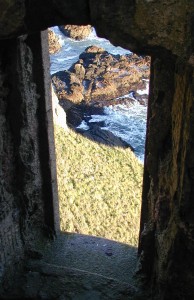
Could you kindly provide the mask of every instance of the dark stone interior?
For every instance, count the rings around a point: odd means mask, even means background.
[[[51,104],[48,48],[46,28],[53,25],[75,24],[79,25],[90,24],[95,27],[99,35],[107,38],[116,45],[122,46],[138,53],[150,55],[152,59],[145,159],[139,251],[139,268],[136,276],[142,283],[141,292],[138,296],[129,291],[128,298],[114,296],[108,298],[94,295],[89,298],[74,298],[79,299],[176,299],[185,300],[194,299],[194,197],[194,90],[194,2],[190,0],[138,0],[111,0],[73,0],[69,1],[59,0],[26,1],[22,0],[0,0],[0,180],[0,295],[1,299],[26,298],[37,299],[37,294],[28,291],[28,298],[25,291],[30,282],[37,282],[41,271],[45,281],[53,276],[58,284],[64,286],[70,283],[61,281],[66,271],[57,270],[51,272],[48,266],[37,268],[27,282],[26,279],[26,264],[30,259],[41,260],[42,254],[40,250],[60,235],[52,117]],[[47,294],[39,294],[38,299],[75,299],[71,296],[62,298],[49,294],[49,288]]]

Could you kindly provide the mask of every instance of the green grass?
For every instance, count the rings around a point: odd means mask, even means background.
[[[57,161],[58,185],[59,196],[61,231],[74,232],[93,235],[115,240],[136,246],[138,240],[141,200],[143,167],[130,149],[123,149],[115,147],[110,147],[96,143],[72,131],[66,132],[59,127],[55,127],[55,137]]]

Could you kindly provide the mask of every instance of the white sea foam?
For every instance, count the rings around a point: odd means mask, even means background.
[[[72,56],[71,56],[60,58],[61,57],[57,58],[57,60],[59,63],[62,62],[68,61],[76,58],[76,56],[74,55]]]
[[[131,93],[115,98],[118,99],[132,98],[134,101],[135,99],[133,96],[133,92],[129,92]]]
[[[51,28],[54,33],[56,34],[59,39],[60,44],[63,45],[64,43],[63,35],[58,26],[55,26]]]
[[[148,95],[149,93],[149,81],[146,81],[146,88],[142,90],[137,90],[137,93],[141,95],[145,95],[144,94]]]
[[[122,48],[113,46],[109,41],[103,38],[100,38],[96,36],[94,28],[93,31],[89,37],[83,40],[79,41],[74,40],[70,38],[64,36],[63,34],[57,26],[51,28],[59,37],[62,45],[62,47],[61,51],[57,53],[50,56],[51,64],[50,70],[52,74],[57,73],[56,72],[69,69],[73,63],[74,63],[79,59],[79,55],[88,47],[92,45],[96,45],[97,46],[102,47],[107,51],[113,54],[118,54],[122,55],[131,53],[130,51]]]
[[[83,120],[79,126],[77,126],[77,129],[88,130],[89,128],[89,127],[85,121]]]
[[[135,152],[139,159],[143,162],[144,156],[145,139],[146,125],[146,119],[147,111],[146,107],[141,105],[137,102],[136,102],[129,107],[128,106],[121,104],[113,106],[105,107],[104,110],[104,115],[91,115],[91,120],[90,118],[89,123],[98,122],[102,122],[103,120],[105,126],[100,128],[111,131],[112,133],[121,138],[128,143],[133,147]]]

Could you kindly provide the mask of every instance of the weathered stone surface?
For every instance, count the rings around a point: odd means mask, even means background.
[[[189,59],[193,52],[190,47],[193,42],[192,31],[194,11],[194,6],[190,0],[185,2],[181,0],[176,1],[172,0],[168,1],[150,1],[142,0],[134,2],[133,0],[128,1],[124,0],[120,2],[115,1],[111,3],[107,0],[101,0],[97,2],[95,0],[91,0],[90,3],[91,17],[92,23],[96,29],[98,34],[106,37],[114,43],[118,44],[130,49],[135,52],[139,52],[140,51],[150,53],[157,53],[161,50],[165,49],[179,56]],[[187,41],[185,44],[185,37],[187,36]]]
[[[172,0],[166,1],[150,1],[142,0],[138,1],[128,0],[117,1],[101,0],[97,2],[94,0],[81,0],[64,1],[60,0],[38,1],[11,0],[1,4],[0,33],[0,37],[4,38],[14,34],[18,34],[45,29],[53,25],[63,25],[67,24],[80,25],[85,25],[90,24],[95,27],[99,35],[109,38],[114,43],[118,44],[135,52],[158,53],[159,50],[165,49],[179,56],[182,56],[192,63],[194,54],[192,46],[194,41],[193,34],[194,5],[191,0],[184,1],[180,0],[176,1]],[[13,19],[15,24],[11,23]]]
[[[49,52],[50,54],[54,54],[60,51],[61,47],[61,45],[59,41],[59,39],[54,32],[50,29],[48,29],[48,36],[49,48]]]
[[[142,239],[140,245],[140,251],[144,257],[142,267],[149,275],[158,288],[161,299],[184,299],[186,294],[186,299],[191,299],[194,292],[191,282],[194,280],[194,267],[191,256],[194,250],[194,245],[192,239],[194,226],[193,217],[193,207],[191,199],[193,191],[193,177],[188,174],[192,174],[194,160],[190,158],[193,150],[193,70],[188,66],[183,67],[182,63],[171,56],[160,59],[154,59],[152,62],[152,71],[151,84],[154,88],[150,95],[151,106],[150,106],[148,119],[149,123],[147,139],[145,166],[142,217]],[[157,253],[157,260],[153,259],[155,250]],[[145,222],[147,224],[143,230]],[[151,231],[145,228],[151,228]]]
[[[86,38],[91,34],[92,30],[92,26],[90,25],[85,26],[71,25],[67,25],[63,26],[60,26],[60,29],[64,34],[66,36],[76,40],[81,40]]]
[[[26,262],[26,272],[22,277],[21,285],[15,290],[14,299],[20,299],[21,294],[25,295],[25,299],[35,299],[43,298],[48,300],[55,299],[69,299],[73,300],[80,299],[94,299],[107,300],[124,299],[128,300],[141,299],[146,299],[145,297],[139,298],[139,290],[135,287],[136,281],[133,277],[137,260],[137,248],[114,241],[97,237],[70,233],[69,234],[61,233],[60,237],[56,240],[51,242],[49,246],[43,252],[43,258],[32,258]],[[112,249],[112,257],[105,254]]]
[[[137,292],[135,288],[131,284],[123,282],[122,283],[114,279],[93,273],[88,272],[80,270],[43,263],[34,263],[32,262],[30,266],[30,272],[26,274],[25,281],[25,293],[29,299],[33,296],[33,299],[43,298],[48,300],[55,299],[69,299],[73,300],[80,299],[90,299],[113,300],[118,299],[129,300],[133,300]]]
[[[58,99],[63,101],[63,107],[66,111],[74,103],[80,103],[84,98],[83,91],[84,93],[84,88],[81,81],[80,80],[76,75],[68,71],[62,71],[58,72],[52,76],[52,83],[54,84]]]
[[[17,32],[23,27],[25,15],[25,2],[21,0],[14,1],[6,0],[0,2],[0,35],[3,37],[7,35],[13,35]]]
[[[25,39],[22,38],[8,42],[1,46],[1,105],[0,103],[1,111],[1,135],[0,172],[1,200],[4,206],[1,206],[0,225],[0,244],[2,259],[2,272],[6,271],[6,268],[13,259],[14,264],[18,263],[18,268],[21,268],[21,259],[24,255],[24,250],[23,239],[25,239],[36,215],[38,222],[38,217],[42,216],[42,205],[40,201],[41,193],[41,185],[40,164],[38,154],[39,149],[37,133],[37,123],[34,115],[37,111],[37,104],[38,96],[36,92],[36,88],[32,80],[32,65],[33,57],[31,49],[26,46]],[[12,276],[17,269],[10,272],[10,280]],[[31,220],[28,218],[31,214]],[[32,236],[29,235],[29,241]],[[24,120],[21,115],[25,116]],[[4,245],[2,239],[4,237]]]
[[[150,71],[150,57],[139,57],[135,54],[131,55],[113,55],[109,53],[102,48],[95,46],[89,46],[80,56],[78,61],[67,71],[61,71],[52,75],[52,81],[55,86],[59,99],[65,102],[79,103],[84,100],[86,103],[95,104],[103,102],[104,104],[109,100],[128,94],[131,91],[136,91],[145,88],[146,84],[144,80],[149,79]],[[121,99],[116,101],[118,102],[123,100]]]
[[[0,221],[0,297],[1,299],[2,292],[10,289],[17,280],[18,271],[22,270],[24,266],[24,261],[27,250],[35,248],[34,243],[43,241],[43,234],[44,228],[51,228],[44,215],[44,197],[48,200],[52,195],[51,186],[44,181],[49,182],[49,173],[47,168],[47,175],[43,176],[45,170],[44,157],[48,163],[48,152],[44,148],[48,137],[45,132],[44,121],[46,124],[46,114],[43,73],[39,69],[42,64],[42,54],[40,34],[32,36],[30,40],[25,36],[13,40],[1,41],[0,54],[0,131],[0,196],[1,200]],[[43,149],[43,156],[40,154]],[[41,118],[39,112],[42,111]],[[47,206],[48,211],[51,209]],[[49,222],[53,220],[49,218]]]

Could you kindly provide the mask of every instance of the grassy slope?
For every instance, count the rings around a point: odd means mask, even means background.
[[[76,232],[104,237],[133,245],[137,245],[139,225],[143,167],[138,161],[132,152],[128,149],[115,148],[96,143],[72,131],[66,132],[58,127],[55,127],[55,137],[57,160],[58,183],[60,204],[61,229],[64,231]]]

